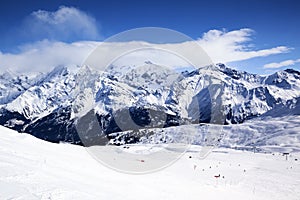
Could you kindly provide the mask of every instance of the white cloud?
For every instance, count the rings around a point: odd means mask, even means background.
[[[253,44],[248,43],[252,40],[251,37],[254,31],[250,29],[242,29],[226,32],[224,29],[223,31],[217,30],[211,30],[203,34],[203,37],[198,39],[198,41],[201,46],[208,54],[212,59],[216,63],[220,62],[224,63],[245,60],[257,57],[263,57],[271,55],[284,53],[289,52],[290,48],[283,46],[278,46],[273,48],[257,50],[252,50]]]
[[[21,73],[32,72],[45,72],[49,71],[54,67],[60,65],[80,65],[92,50],[97,46],[97,42],[77,42],[69,44],[61,42],[50,42],[46,40],[21,47],[22,52],[18,54],[14,54],[6,53],[4,54],[0,52],[0,71],[4,72],[7,68],[12,71]]]
[[[195,60],[197,56],[202,55],[204,59],[198,58],[199,62],[198,65],[203,64],[199,61],[210,62],[204,55],[199,45],[205,50],[213,62],[220,62],[224,63],[228,62],[246,60],[252,58],[284,53],[288,52],[290,48],[283,46],[279,46],[267,49],[253,50],[252,44],[250,43],[253,30],[249,29],[242,29],[227,32],[223,30],[211,30],[203,34],[203,37],[195,41],[191,41],[173,44],[156,44],[155,46],[160,49],[166,49],[174,52],[189,60]],[[7,69],[18,72],[47,71],[58,65],[81,65],[89,55],[101,42],[86,41],[70,43],[60,42],[53,42],[46,40],[45,40],[20,47],[21,51],[19,54],[0,53],[0,71]],[[149,56],[151,61],[161,64],[173,67],[181,67],[187,63],[181,59],[176,59],[173,55],[169,57],[164,54],[149,51],[143,57],[140,53],[134,55],[129,59],[124,59],[128,64],[132,64],[137,61],[135,55],[140,55],[139,62],[145,59]],[[149,46],[149,43],[143,42],[127,42],[125,43],[105,43],[105,47],[100,55],[104,55],[108,52],[113,56],[117,56],[129,49],[145,47]],[[70,9],[64,7],[53,13],[43,12],[37,13],[41,21],[46,21],[51,24],[60,23],[64,18],[62,13],[69,12],[65,11],[59,14],[59,10]],[[155,61],[156,55],[159,55]],[[73,8],[69,11],[73,12]]]
[[[76,8],[72,7],[60,6],[57,11],[52,12],[43,10],[39,10],[32,13],[24,22],[22,29],[23,32],[27,37],[40,40],[43,39],[47,39],[63,41],[70,41],[87,39],[92,40],[99,38],[99,34],[97,26],[96,21],[93,17],[82,11]]]
[[[280,62],[276,63],[276,62],[265,64],[263,68],[268,69],[274,69],[284,67],[295,65],[295,64],[300,63],[300,59],[296,59],[298,60],[287,60]]]

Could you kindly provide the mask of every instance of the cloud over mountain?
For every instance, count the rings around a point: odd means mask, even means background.
[[[269,69],[274,69],[283,67],[292,66],[298,63],[300,63],[300,59],[296,59],[298,60],[287,60],[280,62],[276,63],[276,62],[266,64],[265,66],[264,64],[264,68]]]
[[[214,62],[231,62],[245,60],[258,57],[262,57],[289,52],[290,48],[283,46],[277,46],[272,48],[266,49],[254,50],[253,46],[250,42],[252,41],[252,37],[254,30],[246,28],[243,29],[235,30],[228,32],[224,30],[211,30],[205,33],[204,33],[202,37],[198,39],[199,44],[203,47],[208,54],[212,58]]]
[[[0,53],[0,71],[10,68],[13,71],[23,72],[42,71],[48,71],[54,67],[60,65],[81,65],[88,56],[101,42],[89,41],[79,41],[71,43],[47,40],[43,40],[26,45],[20,46],[20,52],[16,54],[8,53]],[[264,57],[272,55],[285,53],[291,50],[285,46],[276,46],[272,48],[255,50],[251,43],[254,30],[248,29],[240,29],[231,31],[219,30],[211,30],[203,34],[203,36],[197,40],[171,44],[161,44],[157,45],[160,49],[174,50],[174,52],[182,51],[183,55],[195,55],[195,43],[200,45],[201,48],[206,52],[213,62],[217,63],[220,62],[225,63],[229,62],[245,60],[258,57]],[[32,15],[36,22],[33,26],[42,24],[46,24],[46,28],[54,27],[54,31],[47,34],[55,34],[57,30],[62,31],[64,24],[68,24],[64,29],[68,29],[69,24],[75,23],[76,19],[70,19],[73,17],[81,19],[78,24],[66,31],[65,36],[79,30],[90,27],[95,28],[93,24],[93,20],[87,15],[74,8],[61,7],[57,12],[40,11],[34,12]],[[168,58],[165,56],[158,56],[158,64],[165,65],[172,67],[185,67],[185,62],[179,62],[179,59]],[[138,48],[144,47],[146,43],[134,41],[132,42],[122,43],[121,46],[130,46]],[[105,47],[107,52],[117,51],[121,44],[113,43],[108,43]],[[86,33],[86,35],[91,34],[90,36],[96,36],[96,29],[90,33]],[[146,61],[148,55],[144,55]],[[131,64],[129,59],[127,65]],[[142,59],[144,57],[140,55]]]

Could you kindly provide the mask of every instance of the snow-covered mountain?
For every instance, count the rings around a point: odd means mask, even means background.
[[[10,102],[14,99],[16,98],[32,86],[35,85],[40,77],[41,76],[37,75],[37,78],[31,78],[27,76],[23,75],[17,75],[13,73],[8,70],[4,73],[0,75],[0,105],[2,105]]]
[[[114,136],[110,133],[149,128],[160,128],[194,123],[232,124],[241,123],[247,120],[264,114],[273,116],[272,110],[289,108],[292,114],[297,114],[300,94],[300,72],[289,69],[267,76],[262,76],[232,69],[222,64],[214,65],[188,72],[179,73],[161,66],[145,61],[145,65],[137,67],[123,67],[117,68],[112,65],[109,72],[101,73],[91,70],[88,66],[78,67],[57,67],[52,72],[31,79],[25,76],[17,77],[7,73],[0,76],[0,124],[22,132],[27,132],[39,138],[54,142],[64,141],[72,143],[81,144],[80,136],[86,139],[85,143],[92,145],[100,140],[106,143]]]

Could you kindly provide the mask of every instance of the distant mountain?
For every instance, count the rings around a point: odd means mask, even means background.
[[[220,64],[209,66],[189,72],[177,73],[171,70],[146,61],[145,65],[137,67],[118,67],[111,66],[110,70],[104,73],[95,72],[87,66],[71,68],[65,67],[57,67],[50,73],[41,75],[34,79],[23,76],[17,76],[7,73],[0,76],[0,124],[22,132],[26,132],[45,140],[53,142],[58,142],[62,141],[77,144],[82,144],[79,135],[85,139],[84,143],[90,145],[101,143],[105,144],[114,137],[112,133],[149,128],[162,128],[187,124],[207,123],[228,124],[242,123],[246,120],[262,115],[272,115],[273,110],[289,108],[288,113],[299,114],[298,109],[300,93],[300,72],[289,69],[267,76],[262,76],[232,69]],[[131,142],[135,142],[134,138],[127,138]]]
[[[37,76],[39,78],[31,78],[27,76],[23,75],[18,76],[10,71],[6,71],[5,73],[0,75],[0,105],[2,105],[6,104],[10,102],[31,87],[36,84],[37,84],[37,80],[41,77]]]

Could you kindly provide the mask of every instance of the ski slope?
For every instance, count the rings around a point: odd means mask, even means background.
[[[0,126],[0,199],[27,199],[110,199],[114,200],[137,199],[198,199],[225,199],[238,200],[242,199],[285,200],[299,199],[300,187],[300,153],[293,153],[288,156],[288,160],[279,153],[271,154],[257,153],[227,149],[215,149],[204,161],[198,158],[199,147],[193,146],[176,162],[169,167],[154,173],[135,175],[117,172],[104,166],[93,159],[83,147],[69,144],[56,144],[43,141],[26,134],[21,134]],[[220,174],[219,178],[214,177]]]

